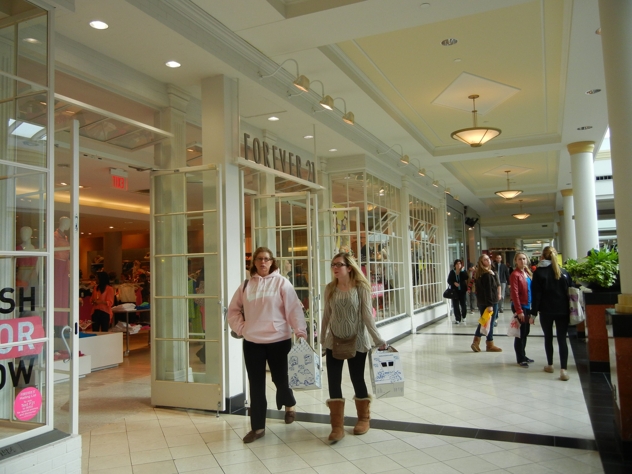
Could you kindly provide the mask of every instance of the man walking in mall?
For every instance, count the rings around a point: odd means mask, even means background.
[[[509,280],[509,270],[507,266],[502,261],[502,255],[498,253],[495,256],[493,266],[494,271],[497,273],[501,284],[501,298],[498,304],[498,312],[503,314],[505,293],[508,280]]]

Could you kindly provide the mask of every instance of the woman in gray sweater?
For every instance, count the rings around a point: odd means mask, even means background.
[[[329,441],[338,441],[344,437],[344,410],[345,400],[342,394],[342,371],[344,360],[334,357],[334,338],[347,339],[355,337],[355,355],[347,359],[351,379],[355,393],[355,402],[359,421],[354,428],[354,434],[359,435],[366,433],[369,429],[370,411],[370,398],[364,378],[365,365],[368,351],[371,347],[370,336],[374,344],[383,350],[389,346],[381,337],[373,320],[371,300],[371,287],[354,258],[347,253],[339,253],[333,259],[331,265],[334,278],[327,286],[325,290],[324,312],[320,337],[326,350],[326,362],[330,399],[326,401],[330,411],[332,430]]]

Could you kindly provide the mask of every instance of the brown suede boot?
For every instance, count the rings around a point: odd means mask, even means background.
[[[486,351],[489,352],[502,352],[502,349],[494,345],[493,341],[487,341],[486,344]]]
[[[345,399],[328,399],[326,403],[330,410],[330,419],[332,430],[328,438],[331,441],[336,442],[342,439],[345,435],[344,428],[344,413]]]
[[[358,420],[355,426],[353,431],[355,435],[360,435],[364,434],[369,431],[370,425],[370,411],[371,397],[358,399],[354,397],[355,402],[357,411]]]
[[[480,342],[481,338],[475,336],[472,344],[471,345],[471,349],[475,352],[479,352],[481,351],[480,346]]]

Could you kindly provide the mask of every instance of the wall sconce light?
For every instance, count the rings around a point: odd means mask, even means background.
[[[351,111],[347,112],[347,107],[345,99],[341,97],[337,97],[333,99],[335,100],[342,100],[344,104],[344,113],[342,117],[342,120],[346,123],[350,125],[354,125],[355,122],[354,115]]]
[[[399,144],[394,144],[394,145],[390,147],[390,148],[383,152],[376,151],[378,155],[383,155],[387,153],[391,150],[396,146],[400,147],[401,152],[400,157],[400,162],[404,164],[404,165],[408,165],[410,163],[410,159],[409,156],[404,154],[403,151],[403,147]]]
[[[274,72],[268,75],[263,75],[259,74],[261,80],[262,79],[274,76],[282,67],[285,63],[289,62],[293,62],[296,66],[296,77],[293,83],[295,87],[303,92],[309,91],[310,85],[309,79],[305,76],[299,74],[299,68],[298,64],[296,60],[290,58],[282,62],[277,68]]]
[[[324,90],[324,84],[319,80],[315,80],[311,82],[311,84],[318,83],[321,85],[322,91],[321,97],[322,97],[319,103],[324,109],[332,111],[334,107],[334,102],[332,97],[328,95],[325,95]]]

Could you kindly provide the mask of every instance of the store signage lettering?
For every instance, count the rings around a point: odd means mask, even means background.
[[[272,147],[265,141],[261,141],[257,138],[252,139],[252,156],[250,156],[249,149],[249,143],[250,135],[244,132],[244,158],[272,169],[281,171],[295,177],[302,178],[301,173],[303,164],[300,156],[277,147],[273,145]],[[308,159],[304,165],[307,171],[307,180],[314,183],[316,182],[315,163]]]
[[[13,312],[16,306],[15,300],[13,298],[7,297],[7,294],[11,294],[16,291],[12,288],[3,288],[0,292],[0,303],[7,304],[10,306],[7,308],[0,307],[0,314],[9,314]],[[18,292],[19,300],[19,311],[24,311],[24,302],[31,302],[30,312],[35,310],[35,287],[30,287],[30,296],[26,297],[24,295],[24,288],[20,287]]]
[[[33,343],[32,341],[36,339],[41,339],[45,337],[45,333],[40,316],[30,316],[21,318],[0,321],[0,344],[8,344],[20,342],[27,342],[21,345],[0,348],[0,360],[17,358],[29,355],[38,355],[42,350],[43,342]]]
[[[32,357],[29,362],[29,366],[27,370],[23,360],[20,360],[18,366],[17,371],[13,362],[8,362],[7,364],[11,378],[12,386],[16,389],[20,382],[20,377],[22,377],[25,385],[29,384],[31,379],[34,360]],[[4,365],[0,365],[0,390],[4,388],[7,380],[7,371]]]

